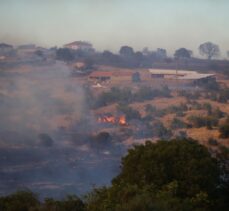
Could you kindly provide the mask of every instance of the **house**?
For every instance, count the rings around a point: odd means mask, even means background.
[[[27,50],[36,49],[36,45],[34,44],[26,44],[18,46],[18,49],[20,50],[24,49],[22,50]]]
[[[64,45],[64,48],[68,48],[74,50],[78,50],[89,51],[93,50],[93,47],[91,43],[83,41],[77,41],[67,44]]]
[[[2,43],[0,43],[0,56],[2,57],[11,55],[13,51],[13,46],[8,44]]]
[[[37,50],[35,45],[33,44],[24,44],[26,45],[21,45],[17,47],[17,54],[19,58],[32,57],[33,57],[36,50]]]

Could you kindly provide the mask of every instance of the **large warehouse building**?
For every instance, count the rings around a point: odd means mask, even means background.
[[[113,71],[111,70],[107,71],[105,70],[92,72],[88,77],[88,78],[93,84],[107,82],[114,85],[126,85],[129,83],[135,83],[134,76],[137,72],[138,76],[138,82],[142,85],[153,86],[156,88],[163,86],[167,86],[171,88],[185,88],[189,87],[198,86],[205,83],[209,83],[209,81],[216,80],[215,74],[210,74],[200,73],[196,71],[176,70],[154,69],[143,69],[138,71],[130,69],[124,70],[117,70]]]
[[[149,69],[150,75],[151,73],[151,78],[160,79],[158,78],[165,79],[170,79],[187,80],[199,80],[203,79],[212,78],[216,76],[213,74],[207,74],[199,73],[195,71],[191,71],[177,70],[172,70],[154,69]]]

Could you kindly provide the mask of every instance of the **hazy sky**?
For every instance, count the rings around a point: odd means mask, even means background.
[[[219,45],[223,55],[225,55],[225,51],[229,49],[229,0],[0,0],[0,42],[6,42],[14,44],[33,43],[48,47],[57,45],[61,46],[66,43],[77,40],[83,40],[90,41],[96,49],[101,50],[106,49],[116,51],[123,45],[129,45],[140,51],[143,47],[147,46],[151,49],[155,49],[159,47],[167,49],[171,55],[176,48],[185,47],[193,50],[197,56],[197,49],[200,44],[206,41],[211,41]]]

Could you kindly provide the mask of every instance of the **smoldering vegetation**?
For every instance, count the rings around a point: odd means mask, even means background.
[[[36,66],[24,65],[19,65],[1,75],[0,92],[0,188],[0,194],[6,194],[22,188],[28,188],[38,193],[43,197],[48,196],[59,197],[70,193],[81,194],[91,189],[94,185],[98,186],[108,184],[113,177],[119,172],[119,166],[120,158],[126,150],[117,141],[117,137],[107,132],[97,132],[102,129],[97,123],[93,115],[88,108],[84,95],[84,88],[76,78],[71,78],[69,69],[64,63],[56,62],[52,64]]]

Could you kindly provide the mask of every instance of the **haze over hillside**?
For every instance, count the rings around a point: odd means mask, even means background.
[[[38,210],[43,211],[59,210],[64,211],[128,211],[132,210],[179,211],[227,211],[229,206],[229,34],[228,24],[229,16],[229,1],[197,0],[188,1],[182,0],[127,0],[123,1],[119,0],[0,0],[0,190],[0,211]]]
[[[0,38],[1,42],[8,42],[14,44],[35,43],[47,47],[56,46],[60,46],[72,40],[86,40],[91,41],[98,50],[107,50],[118,51],[118,46],[127,45],[133,46],[137,51],[147,46],[151,49],[155,49],[159,47],[167,49],[170,56],[177,47],[186,47],[194,50],[194,54],[197,53],[196,49],[200,43],[207,41],[211,41],[220,45],[222,50],[222,57],[225,57],[225,53],[229,48],[228,40],[229,34],[229,29],[226,27],[228,18],[229,2],[226,0],[213,1],[209,0],[196,0],[190,1],[176,0],[172,1],[168,0],[156,0],[148,1],[128,0],[124,1],[118,0],[80,0],[58,1],[46,0],[48,1],[12,0],[0,0],[0,23],[1,27]]]

